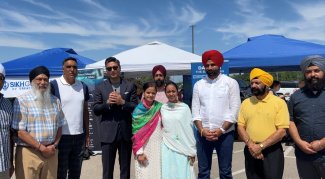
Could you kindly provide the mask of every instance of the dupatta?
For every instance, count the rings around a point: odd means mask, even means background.
[[[142,100],[142,101],[135,109],[132,114],[132,131],[133,135],[132,139],[133,143],[132,148],[134,155],[136,155],[136,153],[147,141],[156,128],[157,125],[161,116],[160,111],[160,109],[162,105],[162,103],[156,101],[155,100],[151,106],[150,106],[146,104],[145,100]]]

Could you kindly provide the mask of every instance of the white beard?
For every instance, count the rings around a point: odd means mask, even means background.
[[[43,92],[40,91],[37,85],[32,83],[32,90],[36,97],[37,104],[38,104],[40,108],[44,109],[48,109],[52,107],[53,106],[51,102],[50,85],[48,85],[47,89]]]

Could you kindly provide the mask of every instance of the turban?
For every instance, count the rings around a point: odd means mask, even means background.
[[[0,72],[5,78],[5,71],[4,67],[0,62]]]
[[[202,62],[204,66],[205,66],[208,60],[210,60],[216,65],[219,67],[221,67],[223,65],[224,61],[223,55],[218,51],[216,50],[211,50],[204,52],[202,55]]]
[[[258,68],[254,68],[250,73],[250,81],[251,81],[255,78],[259,79],[262,83],[269,87],[272,85],[273,81],[273,76],[270,74]]]
[[[164,75],[165,78],[166,76],[166,70],[164,66],[160,65],[156,65],[152,70],[152,75],[155,76],[156,72],[159,71]]]
[[[29,74],[29,78],[30,82],[36,77],[41,74],[43,74],[47,76],[49,78],[50,78],[50,74],[48,69],[44,66],[39,66],[31,70]]]
[[[301,61],[300,67],[303,72],[310,66],[316,66],[320,68],[324,73],[325,71],[325,58],[321,56],[317,55],[311,55],[313,56],[309,56],[305,58]]]

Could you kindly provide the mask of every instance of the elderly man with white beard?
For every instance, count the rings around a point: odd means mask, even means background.
[[[12,128],[17,131],[18,137],[16,142],[17,144],[15,160],[15,168],[16,178],[35,179],[57,179],[58,152],[56,149],[60,139],[62,130],[62,126],[64,123],[64,117],[59,99],[51,94],[50,91],[49,79],[50,75],[49,70],[43,66],[39,66],[30,71],[29,76],[32,88],[33,89],[20,96],[14,101],[14,110]]]

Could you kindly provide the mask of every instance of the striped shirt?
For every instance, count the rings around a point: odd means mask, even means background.
[[[7,99],[3,97],[3,94],[0,94],[0,172],[2,172],[8,170],[10,166],[11,157],[10,148],[10,126],[12,122],[12,115],[13,111],[11,102]]]
[[[64,115],[62,111],[61,104],[58,98],[52,95],[50,98],[52,106],[48,108],[44,107],[40,108],[36,101],[36,97],[31,90],[16,99],[14,103],[14,108],[12,128],[16,130],[24,130],[28,132],[33,138],[44,145],[52,144],[55,140],[58,128],[62,126],[65,122]],[[17,138],[17,145],[20,145],[29,146],[21,140]]]

